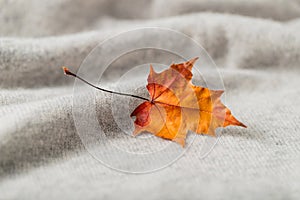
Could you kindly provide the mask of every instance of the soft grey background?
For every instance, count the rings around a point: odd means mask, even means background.
[[[49,1],[31,0],[26,1],[0,0],[0,7],[0,179],[0,199],[52,199],[56,198],[79,199],[254,199],[300,199],[300,133],[299,129],[300,115],[300,73],[300,0],[227,0],[190,0],[186,1],[172,0],[85,0],[53,0]],[[192,146],[186,154],[174,164],[156,173],[140,175],[125,174],[108,169],[95,160],[84,148],[76,132],[72,116],[72,87],[73,79],[65,77],[62,73],[60,65],[72,66],[74,72],[92,48],[99,42],[114,34],[135,28],[145,26],[158,26],[171,28],[183,32],[202,44],[219,66],[226,88],[226,104],[241,121],[248,125],[247,129],[232,127],[226,128],[217,146],[205,159],[200,159],[198,146]],[[99,102],[104,106],[112,99],[106,94],[99,94]],[[103,119],[102,123],[111,125],[110,116]],[[130,57],[127,64],[135,60]]]

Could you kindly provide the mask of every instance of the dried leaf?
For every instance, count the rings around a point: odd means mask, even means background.
[[[191,80],[193,75],[191,71],[194,64],[198,57],[184,63],[177,64],[173,64],[166,70],[160,73],[156,73],[151,65],[148,80],[147,89],[150,95],[150,101],[146,101],[141,104],[132,112],[131,117],[135,116],[136,118],[134,122],[135,126],[134,135],[137,135],[143,132],[149,132],[161,138],[172,140],[184,146],[186,137],[189,130],[199,134],[207,134],[215,137],[215,129],[219,127],[224,127],[231,125],[246,127],[243,123],[239,122],[231,113],[231,112],[226,106],[222,104],[220,98],[223,92],[222,90],[208,90],[210,89],[192,85]]]

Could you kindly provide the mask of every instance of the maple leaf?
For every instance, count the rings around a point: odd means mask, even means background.
[[[222,103],[220,97],[224,91],[220,90],[210,90],[210,89],[193,85],[191,81],[193,75],[191,71],[194,64],[198,58],[194,58],[186,62],[178,64],[173,64],[167,69],[160,73],[156,73],[151,65],[150,68],[150,72],[147,81],[148,79],[147,89],[150,95],[150,100],[142,103],[131,113],[131,117],[135,116],[136,118],[134,122],[135,128],[133,135],[137,135],[143,132],[149,132],[161,138],[172,140],[184,146],[186,137],[189,130],[199,134],[207,134],[215,137],[215,129],[219,127],[225,127],[229,125],[241,126],[247,128],[244,124],[240,122],[232,115],[230,110]]]

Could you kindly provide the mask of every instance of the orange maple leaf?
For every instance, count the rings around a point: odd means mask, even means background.
[[[194,58],[184,63],[176,64],[172,64],[169,68],[160,73],[156,73],[151,65],[148,80],[147,89],[150,95],[150,101],[146,101],[141,104],[132,112],[131,117],[135,116],[136,118],[134,122],[135,126],[134,135],[137,135],[143,132],[149,132],[161,138],[172,140],[184,146],[186,137],[189,130],[199,134],[201,133],[215,136],[215,129],[219,127],[224,127],[231,125],[241,126],[247,128],[244,124],[240,122],[232,115],[230,110],[225,105],[221,103],[220,97],[224,91],[220,90],[210,90],[206,88],[193,85],[191,81],[193,75],[191,71],[194,63],[199,58]]]

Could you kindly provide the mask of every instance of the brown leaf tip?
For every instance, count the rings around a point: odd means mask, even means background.
[[[240,122],[240,125],[239,126],[246,128],[248,127],[244,124]]]
[[[199,58],[200,57],[196,57],[192,59],[187,62],[193,65]]]

